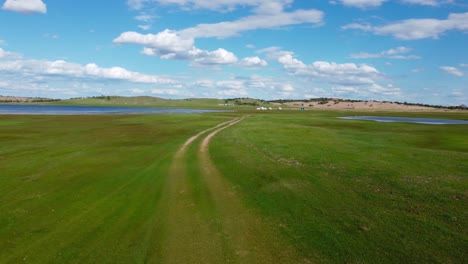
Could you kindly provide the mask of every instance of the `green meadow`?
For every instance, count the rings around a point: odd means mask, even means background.
[[[193,108],[216,109],[230,109],[228,110],[237,109],[235,110],[244,109],[252,109],[252,106],[273,106],[266,101],[249,98],[227,99],[226,100],[209,98],[170,99],[161,98],[157,97],[145,96],[123,97],[119,96],[99,96],[97,97],[75,98],[69,99],[46,102],[37,102],[37,104],[62,105],[69,105],[74,106],[78,105],[87,106],[117,106],[140,107],[178,108]]]
[[[174,115],[20,116],[0,116],[0,263],[466,263],[468,259],[468,125],[433,125],[344,120],[335,117],[361,114],[356,112],[322,111],[292,111],[246,112],[234,112]],[[391,113],[377,112],[381,115],[468,119],[468,114],[463,112],[413,113]]]

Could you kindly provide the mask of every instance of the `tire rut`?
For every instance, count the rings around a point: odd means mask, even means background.
[[[189,146],[202,135],[212,130],[229,124],[237,120],[237,118],[200,132],[187,140],[179,149],[175,155],[169,171],[168,179],[161,199],[162,211],[166,217],[164,232],[165,232],[161,255],[162,261],[156,259],[156,262],[169,263],[222,263],[224,254],[223,251],[221,234],[213,230],[212,223],[206,221],[201,213],[197,210],[196,203],[190,191],[185,155]]]
[[[305,259],[300,258],[294,248],[285,244],[277,232],[278,226],[268,222],[252,209],[246,207],[240,195],[230,183],[225,179],[212,162],[208,148],[211,141],[219,132],[242,121],[246,117],[240,117],[220,124],[216,126],[205,130],[189,138],[180,148],[175,155],[170,170],[165,192],[161,201],[165,209],[166,217],[165,240],[162,247],[161,259],[157,262],[168,263],[311,263]],[[202,139],[198,147],[197,156],[197,166],[200,172],[200,179],[209,194],[211,201],[210,213],[202,212],[197,207],[197,202],[191,192],[191,188],[188,177],[185,155],[190,145],[208,131],[213,131]]]

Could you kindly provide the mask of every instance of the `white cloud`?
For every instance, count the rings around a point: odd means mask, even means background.
[[[215,82],[213,80],[209,79],[201,79],[196,81],[191,85],[196,88],[199,87],[210,88],[214,88],[215,86]]]
[[[278,62],[282,64],[286,69],[304,69],[308,67],[301,61],[295,58],[294,58],[292,54],[286,54],[278,58]]]
[[[223,90],[217,91],[217,93],[219,96],[226,97],[239,97],[248,96],[248,92],[244,89],[231,89],[227,90]]]
[[[2,7],[3,10],[5,10],[23,13],[36,13],[34,12],[46,14],[45,13],[47,12],[46,4],[40,0],[6,0]]]
[[[143,46],[142,54],[150,56],[157,56],[163,59],[189,60],[195,65],[219,65],[234,64],[238,62],[238,58],[233,53],[221,48],[211,51],[199,49],[194,44],[194,39],[203,37],[207,38],[214,37],[223,38],[235,36],[245,31],[260,29],[267,29],[306,23],[317,24],[322,23],[324,13],[318,10],[297,10],[285,13],[284,9],[292,4],[293,0],[226,0],[218,1],[196,0],[128,0],[127,4],[133,9],[141,9],[147,4],[152,2],[164,5],[179,5],[183,10],[190,9],[207,9],[217,11],[226,11],[233,10],[239,7],[250,7],[253,14],[236,20],[209,24],[199,24],[194,27],[184,29],[177,31],[167,29],[156,34],[142,34],[135,32],[124,32],[112,41],[117,44],[138,44]],[[257,68],[267,66],[267,62],[257,57],[248,57],[241,60],[237,65],[246,68]],[[134,18],[141,21],[146,21],[153,18],[146,15],[141,15]],[[144,25],[139,25],[142,30],[150,29]],[[254,48],[253,44],[247,47]]]
[[[350,57],[352,58],[359,59],[378,58],[399,59],[413,60],[414,59],[421,59],[421,57],[420,56],[412,55],[402,55],[408,53],[413,49],[406,47],[401,46],[399,47],[398,47],[377,53],[370,53],[364,52],[351,54]]]
[[[460,77],[464,76],[464,73],[457,68],[456,67],[446,66],[441,66],[440,69],[446,73],[455,76]]]
[[[243,68],[251,69],[255,69],[265,67],[269,64],[264,60],[259,58],[259,57],[254,56],[256,57],[246,57],[239,61],[238,65]]]
[[[356,29],[366,31],[370,31],[377,35],[390,35],[398,39],[405,40],[413,40],[429,38],[437,38],[442,34],[448,31],[453,30],[464,31],[464,32],[468,31],[468,12],[466,13],[453,13],[449,14],[448,18],[444,20],[434,19],[409,19],[396,22],[383,26],[372,26],[365,24],[359,24],[355,23],[346,25],[341,28],[346,29]]]
[[[310,64],[306,64],[300,60],[296,58],[292,52],[282,52],[283,54],[277,60],[290,75],[304,78],[306,82],[313,83],[317,85],[321,84],[330,87],[332,96],[343,96],[356,98],[356,96],[363,98],[367,96],[372,98],[381,99],[393,98],[399,96],[401,91],[399,88],[388,84],[385,85],[379,84],[379,81],[385,80],[384,76],[374,67],[364,64],[357,65],[353,63],[340,63],[320,61],[316,61]],[[280,55],[280,50],[270,49]],[[396,51],[389,51],[386,53],[393,53]]]
[[[135,20],[143,22],[148,22],[146,23],[153,21],[153,19],[156,17],[152,15],[142,14],[141,14],[139,15],[134,17]]]
[[[462,63],[458,65],[461,67],[468,67],[468,64]]]
[[[146,24],[138,25],[138,29],[139,28],[143,30],[146,31],[150,29],[151,29],[152,25],[151,24],[154,19],[157,17],[153,15],[149,15],[144,13],[143,13],[139,15],[134,17],[135,20],[142,22],[143,22]]]
[[[20,58],[21,56],[22,55],[13,52],[2,50],[4,49],[0,48],[0,59],[5,58]]]
[[[135,89],[130,89],[130,92],[134,94],[141,94],[145,92],[144,90],[137,88],[133,88]]]
[[[180,91],[182,90],[172,89],[154,89],[150,92],[153,94],[162,95],[181,96],[193,96],[193,94],[188,92]]]
[[[382,5],[386,0],[340,0],[341,3],[346,6],[362,8],[378,7]]]
[[[5,41],[1,39],[0,40],[0,45],[7,45],[6,41]]]
[[[151,25],[138,25],[139,28],[145,31],[146,31],[150,29],[151,29]]]
[[[283,84],[282,90],[286,92],[290,92],[295,90],[293,86],[290,84],[285,84],[284,86]]]
[[[352,7],[363,8],[367,8],[380,7],[383,3],[387,1],[388,0],[337,0],[341,3],[346,6]],[[407,4],[416,5],[433,6],[437,6],[448,3],[453,3],[453,0],[400,0],[400,2]],[[334,0],[330,1],[331,4],[335,4],[338,3]]]
[[[441,4],[441,2],[445,2],[447,1],[430,0],[401,0],[403,3],[419,5],[432,6],[437,6]]]
[[[143,45],[153,50],[154,54],[162,56],[168,55],[175,54],[189,50],[193,47],[194,43],[193,38],[182,38],[177,32],[167,29],[163,31],[156,34],[142,34],[135,32],[125,32],[120,34],[120,36],[113,40],[114,43],[121,44],[138,44]]]
[[[194,27],[185,29],[180,31],[180,35],[191,38],[198,38],[203,37],[207,38],[212,37],[225,38],[239,35],[241,32],[260,29],[270,29],[285,26],[309,23],[312,24],[318,24],[322,23],[324,14],[320,11],[316,10],[297,10],[292,12],[282,12],[271,14],[258,14],[246,17],[233,21],[228,21],[210,24],[200,24]]]
[[[267,59],[270,60],[277,60],[285,55],[293,55],[293,52],[281,50],[283,49],[281,47],[273,46],[272,47],[268,47],[263,49],[257,50],[257,53],[261,54],[265,54]]]
[[[271,93],[278,93],[283,91],[285,81],[270,77],[260,76],[255,74],[250,76],[235,76],[228,79],[220,80],[214,80],[205,78],[197,80],[191,83],[187,84],[190,88],[199,90],[201,89],[205,89],[205,96],[237,97],[240,96],[257,96],[261,95],[260,98],[271,97]]]
[[[183,10],[206,9],[214,11],[225,12],[233,11],[237,9],[237,7],[244,7],[248,6],[254,8],[256,12],[261,13],[269,13],[281,10],[286,6],[290,5],[294,0],[219,0],[215,1],[203,0],[128,0],[127,3],[130,8],[138,10],[143,8],[147,4],[154,2],[163,5],[177,5]]]
[[[126,81],[135,83],[156,84],[172,84],[176,82],[169,78],[153,75],[148,75],[127,70],[121,67],[102,68],[97,65],[92,63],[85,65],[59,60],[54,61],[42,60],[14,60],[10,61],[0,61],[0,73],[11,73],[29,78],[34,78],[39,80],[56,77],[63,77],[68,80],[73,79],[81,79],[90,81],[109,80],[115,80]]]
[[[7,52],[5,51],[1,48],[0,49],[0,58],[3,58],[7,56]]]
[[[202,65],[210,65],[231,64],[236,63],[238,59],[233,53],[221,48],[213,51],[208,51],[199,49],[194,46],[194,39],[192,38],[181,37],[177,32],[166,29],[163,31],[156,34],[142,34],[135,32],[125,32],[115,39],[114,38],[114,43],[121,44],[137,44],[145,46],[142,51],[142,54],[150,56],[158,56],[163,59],[172,59],[187,60],[191,61],[195,64]]]
[[[218,50],[211,51],[201,50],[194,47],[189,53],[189,57],[195,64],[204,65],[210,65],[231,64],[236,63],[238,60],[236,56],[233,53],[221,48],[216,49]]]
[[[362,24],[356,23],[353,23],[340,27],[345,30],[352,29],[366,31],[372,31],[374,27],[369,24]]]
[[[130,8],[134,10],[138,10],[142,8],[145,1],[146,2],[149,0],[127,0],[127,3]]]
[[[300,24],[322,24],[324,15],[323,12],[315,9],[303,10],[299,9],[291,12],[287,12],[283,9],[292,5],[293,0],[220,0],[216,1],[204,0],[130,0],[126,2],[133,9],[142,9],[145,4],[154,3],[165,5],[174,5],[179,6],[182,10],[201,9],[205,9],[223,12],[232,11],[238,8],[250,8],[252,14],[234,21],[227,21],[209,24],[201,24],[179,31],[180,35],[188,38],[211,37],[225,38],[239,35],[241,32],[246,31],[260,29],[268,29]]]

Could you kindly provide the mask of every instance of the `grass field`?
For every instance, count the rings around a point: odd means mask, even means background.
[[[334,117],[346,114],[330,111],[292,111],[288,112],[250,113],[246,112],[183,115],[67,116],[0,116],[0,263],[289,263],[466,263],[468,243],[468,125],[431,125],[342,120]],[[467,113],[398,113],[399,116],[468,118]]]
[[[56,101],[48,102],[40,102],[37,104],[68,105],[77,106],[75,105],[90,106],[121,106],[144,107],[180,108],[193,108],[216,109],[229,109],[227,110],[236,109],[234,110],[243,109],[255,109],[254,105],[263,106],[272,106],[269,103],[255,99],[246,98],[242,99],[226,99],[228,100],[205,98],[179,99],[168,99],[146,96],[125,97],[113,96],[101,96],[103,97],[76,98]]]

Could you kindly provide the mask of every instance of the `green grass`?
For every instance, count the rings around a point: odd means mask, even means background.
[[[210,145],[212,159],[225,178],[238,190],[246,205],[276,225],[285,241],[316,262],[335,263],[464,263],[468,260],[468,208],[467,204],[468,174],[468,125],[431,125],[343,120],[334,117],[350,113],[329,111],[280,112],[254,113],[241,122],[220,132]],[[167,206],[160,204],[173,156],[182,143],[194,134],[239,115],[239,113],[210,113],[187,115],[32,116],[0,116],[0,263],[128,263],[159,262],[167,235],[164,213]],[[195,205],[203,220],[221,217],[215,207],[209,190],[201,178],[195,145],[188,150],[187,164],[188,178]],[[468,119],[465,113],[398,113],[399,116],[424,116]],[[375,113],[379,115],[395,115],[395,113]],[[212,228],[223,229],[216,222]]]
[[[226,114],[212,115],[159,115],[137,116],[1,116],[0,122],[0,219],[0,263],[17,263],[25,260],[38,263],[90,262],[109,263],[140,263],[157,255],[160,247],[161,220],[158,202],[174,152],[187,138],[201,130],[227,120]]]
[[[122,106],[145,107],[181,108],[193,108],[216,109],[253,109],[256,107],[246,104],[258,104],[264,106],[270,106],[270,104],[254,99],[241,99],[237,100],[238,105],[234,100],[226,100],[207,98],[176,99],[165,99],[156,97],[144,96],[129,97],[111,96],[106,97],[86,98],[77,98],[48,102],[46,103],[42,102],[37,104],[67,105],[71,105],[76,106],[76,105],[87,106]]]
[[[335,112],[298,112],[285,114],[255,115],[226,131],[214,140],[212,147],[213,156],[223,174],[236,186],[242,190],[250,206],[259,210],[267,217],[274,219],[282,226],[284,235],[304,253],[322,262],[349,263],[463,263],[468,260],[468,221],[467,191],[468,187],[468,127],[463,125],[446,126],[342,120],[333,117],[344,114]],[[435,116],[467,119],[466,115],[441,113],[437,114],[422,113],[418,114],[401,114],[405,116]]]

